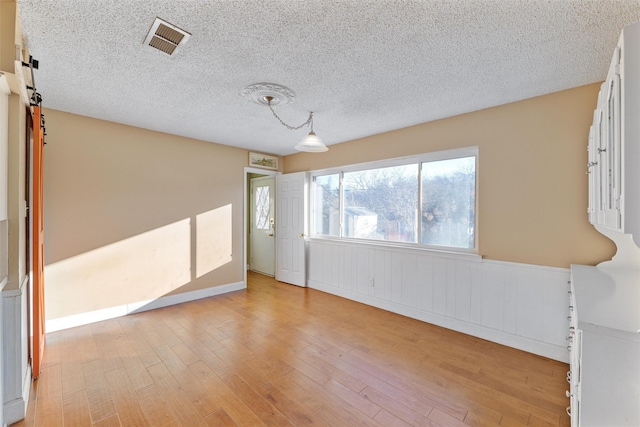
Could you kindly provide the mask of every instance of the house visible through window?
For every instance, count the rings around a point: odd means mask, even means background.
[[[477,148],[473,148],[426,154],[409,158],[344,167],[339,170],[313,172],[312,221],[312,236],[354,239],[360,239],[435,247],[470,249],[475,249],[476,209],[476,176]]]

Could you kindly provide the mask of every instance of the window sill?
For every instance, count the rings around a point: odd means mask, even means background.
[[[449,258],[464,259],[469,261],[478,262],[482,262],[482,256],[478,254],[473,250],[469,250],[441,249],[437,248],[420,246],[415,244],[405,244],[397,242],[374,241],[361,239],[335,238],[314,236],[304,239],[310,243],[317,242],[327,243],[346,246],[371,247],[378,247],[396,251],[410,252],[415,253],[426,254],[439,257]]]

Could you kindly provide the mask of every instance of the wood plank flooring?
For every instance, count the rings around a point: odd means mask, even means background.
[[[27,418],[14,426],[186,426],[416,426],[569,426],[570,421],[564,410],[569,403],[565,395],[567,365],[316,291],[280,283],[266,276],[250,273],[246,290],[48,334],[42,374],[33,385]]]

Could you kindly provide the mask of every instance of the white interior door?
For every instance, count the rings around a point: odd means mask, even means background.
[[[277,192],[276,197],[277,214],[276,225],[276,251],[277,255],[276,270],[276,280],[300,286],[306,286],[306,270],[305,241],[304,237],[307,232],[306,210],[307,202],[307,174],[303,172],[290,174],[278,175],[276,181]]]
[[[264,177],[256,178],[251,179],[250,238],[250,266],[251,270],[268,275],[274,276],[275,268],[275,238],[274,234],[275,228],[275,194],[274,187],[275,181],[273,176],[268,176]]]

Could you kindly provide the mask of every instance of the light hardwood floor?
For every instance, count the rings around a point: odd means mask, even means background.
[[[33,386],[26,419],[14,426],[264,426],[478,426],[568,426],[566,388],[567,365],[316,291],[280,283],[265,276],[250,273],[246,290],[48,334],[42,374]]]

